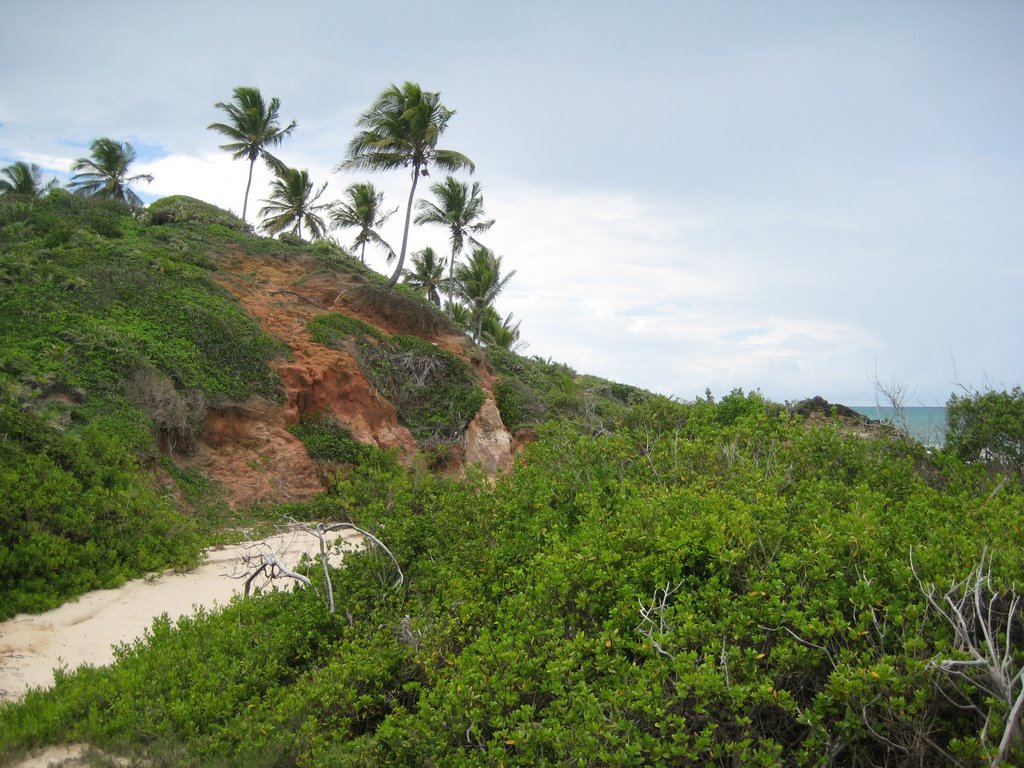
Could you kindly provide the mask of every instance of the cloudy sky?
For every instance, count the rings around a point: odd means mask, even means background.
[[[484,240],[517,272],[497,308],[522,320],[523,352],[683,399],[742,388],[785,402],[818,394],[836,403],[873,404],[878,380],[906,388],[907,405],[941,405],[958,386],[1009,388],[1024,381],[1024,2],[700,2],[685,0],[465,0],[336,2],[6,0],[0,54],[0,165],[27,159],[66,181],[71,164],[99,135],[132,142],[153,183],[138,189],[146,199],[186,193],[240,213],[247,166],[217,149],[221,139],[206,128],[236,86],[250,85],[282,100],[281,118],[300,124],[277,156],[330,185],[324,199],[337,199],[353,181],[371,179],[397,207],[409,192],[407,174],[334,174],[360,114],[388,84],[414,80],[457,111],[439,145],[472,157],[494,227]],[[415,228],[410,247],[448,250],[443,231]],[[258,169],[249,210],[258,209],[270,175]],[[383,234],[400,243],[400,213]]]

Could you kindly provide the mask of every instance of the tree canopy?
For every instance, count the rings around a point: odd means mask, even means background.
[[[224,111],[229,119],[226,123],[214,122],[207,127],[229,138],[229,143],[221,144],[220,148],[231,153],[233,159],[249,159],[249,170],[243,205],[242,218],[246,219],[248,197],[252,181],[253,168],[257,159],[262,158],[268,167],[275,173],[281,172],[285,166],[268,148],[278,146],[297,126],[294,120],[282,128],[279,123],[280,100],[275,97],[266,102],[257,87],[235,87],[232,102],[216,102],[215,107]]]
[[[456,296],[467,303],[472,319],[472,333],[474,341],[479,341],[482,336],[483,325],[487,310],[492,307],[497,297],[516,273],[516,269],[502,275],[502,257],[494,254],[491,250],[484,247],[478,247],[472,253],[467,263],[458,265],[455,271],[454,291]]]
[[[260,229],[272,235],[291,229],[297,237],[302,238],[302,227],[305,226],[311,239],[315,240],[323,237],[327,227],[322,215],[330,206],[316,202],[326,189],[326,182],[315,191],[306,169],[283,168],[272,183],[270,197],[262,201],[267,204],[258,212],[265,219]]]
[[[447,281],[444,276],[445,261],[443,257],[438,257],[434,249],[428,246],[412,254],[412,260],[413,270],[404,270],[404,283],[423,294],[437,307],[441,307],[440,292],[445,289]]]
[[[388,283],[393,286],[402,274],[407,251],[409,230],[417,184],[421,175],[427,176],[432,165],[449,172],[463,170],[474,171],[474,165],[468,157],[456,151],[438,148],[437,143],[455,112],[440,103],[440,93],[423,90],[417,83],[407,82],[400,87],[393,84],[382,92],[371,106],[357,121],[359,130],[348,145],[347,158],[336,166],[336,170],[359,170],[384,171],[409,167],[411,174],[411,185],[397,267]]]
[[[131,185],[141,182],[152,182],[154,177],[149,174],[128,175],[128,169],[136,158],[135,148],[128,142],[118,142],[105,136],[92,141],[90,156],[77,159],[71,169],[77,172],[71,179],[69,188],[78,194],[90,195],[120,200],[133,207],[140,207],[143,203],[140,197],[131,189]]]
[[[335,202],[331,208],[330,215],[331,227],[337,229],[346,229],[357,228],[358,232],[353,242],[353,250],[358,249],[361,262],[365,264],[365,250],[367,243],[374,243],[386,249],[388,263],[395,258],[394,251],[388,243],[384,241],[378,231],[398,209],[387,211],[383,210],[383,192],[378,192],[371,182],[357,182],[347,188],[343,199]]]
[[[484,205],[480,182],[473,182],[471,188],[467,183],[448,176],[444,181],[433,184],[430,188],[437,202],[421,199],[417,204],[418,213],[414,220],[416,224],[431,224],[448,228],[451,247],[451,258],[449,270],[449,280],[454,279],[454,269],[458,257],[462,252],[467,239],[474,245],[481,245],[473,236],[488,230],[495,223],[493,219],[485,219]]]
[[[42,171],[39,165],[18,161],[4,168],[0,172],[4,178],[0,178],[0,194],[8,193],[32,197],[40,197],[58,184],[55,178],[44,184],[42,177]]]

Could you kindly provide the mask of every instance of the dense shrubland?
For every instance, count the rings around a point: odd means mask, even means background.
[[[546,426],[512,473],[492,486],[480,477],[458,482],[403,468],[379,450],[337,478],[330,496],[287,510],[295,518],[349,518],[384,538],[407,574],[402,591],[391,591],[384,561],[372,552],[353,555],[331,577],[340,608],[332,620],[315,590],[265,596],[172,625],[158,621],[147,639],[122,648],[115,667],[63,675],[53,691],[32,693],[19,706],[0,709],[0,741],[15,748],[60,739],[88,740],[107,747],[144,750],[167,764],[196,765],[897,765],[978,764],[994,756],[1010,707],[943,672],[939,660],[962,658],[949,625],[928,604],[924,590],[965,578],[986,551],[992,587],[1006,598],[1024,575],[1020,483],[892,437],[856,438],[834,423],[812,428],[757,396],[734,395],[684,405],[654,397],[607,423],[597,436],[565,422]],[[1011,666],[1024,664],[1018,614],[1009,639]]]
[[[0,488],[7,503],[0,512],[0,616],[45,609],[79,593],[168,565],[188,566],[198,555],[203,521],[179,510],[197,511],[214,504],[216,489],[175,464],[175,457],[192,450],[207,408],[256,394],[277,399],[279,383],[267,360],[287,353],[283,344],[266,336],[228,293],[211,279],[221,253],[236,249],[290,258],[298,247],[250,234],[240,218],[186,196],[164,198],[141,213],[118,200],[77,196],[58,189],[36,199],[0,194],[0,410],[4,439],[0,465]],[[441,448],[457,440],[485,396],[470,368],[460,359],[415,337],[389,334],[338,313],[328,313],[310,323],[309,330],[319,342],[352,349],[376,388],[395,404],[400,418],[426,448]],[[399,309],[403,325],[455,332],[437,308],[404,289],[382,291],[384,279],[325,243],[301,246],[326,270],[349,270],[367,283],[350,294],[364,311],[384,317]],[[329,465],[360,462],[369,448],[354,441],[341,424],[312,416],[294,429],[313,457]],[[530,402],[547,402],[545,377],[524,378],[520,386]],[[570,411],[544,408],[514,417],[532,424]],[[553,367],[497,351],[531,369]],[[582,418],[584,399],[572,400]]]
[[[755,393],[683,404],[492,347],[485,355],[504,422],[540,433],[512,473],[493,484],[483,478],[444,479],[356,441],[329,416],[311,416],[293,428],[311,455],[337,470],[330,494],[263,513],[308,520],[348,520],[380,536],[398,559],[407,581],[394,591],[391,564],[375,549],[352,555],[330,576],[339,611],[330,617],[318,589],[263,596],[173,624],[160,619],[145,639],[120,649],[116,666],[63,673],[54,688],[0,709],[0,746],[11,751],[68,738],[141,753],[167,765],[777,765],[974,765],[994,759],[1005,731],[1010,762],[1024,758],[1006,726],[1022,686],[1019,590],[1024,570],[1019,461],[1020,391],[967,395],[951,402],[950,449],[932,453],[887,431],[865,439],[838,422],[811,425]],[[251,236],[238,218],[185,197],[159,201],[143,216],[114,201],[83,199],[58,190],[39,200],[0,197],[0,287],[4,343],[0,351],[0,520],[0,615],[45,608],[82,591],[168,565],[194,563],[202,541],[202,521],[182,514],[151,482],[150,471],[162,468],[185,497],[202,496],[203,479],[174,465],[175,452],[187,451],[206,404],[278,391],[267,359],[282,352],[209,277],[221,251],[234,247],[286,255],[298,247]],[[423,443],[451,441],[484,396],[464,362],[417,338],[392,335],[333,312],[308,323],[317,341],[351,350]],[[958,628],[937,610],[976,594],[984,608]],[[1009,681],[1001,693],[970,648],[991,652]],[[324,269],[367,270],[323,244]],[[967,578],[984,561],[985,577]]]

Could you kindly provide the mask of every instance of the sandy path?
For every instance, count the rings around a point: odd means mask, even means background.
[[[0,701],[15,700],[32,687],[46,687],[53,684],[53,669],[64,665],[73,670],[83,664],[98,666],[112,663],[114,645],[140,637],[158,615],[166,613],[173,619],[193,613],[196,606],[211,607],[227,604],[231,596],[244,590],[243,580],[230,577],[241,572],[243,557],[254,545],[234,545],[207,550],[207,562],[195,570],[183,573],[167,572],[132,581],[117,589],[93,591],[44,614],[20,615],[0,624]],[[277,535],[258,544],[270,546],[287,566],[295,565],[304,553],[319,554],[319,544],[315,537],[301,532]],[[343,548],[356,548],[359,536],[347,530],[336,537],[344,539]],[[289,588],[293,582],[285,579]]]

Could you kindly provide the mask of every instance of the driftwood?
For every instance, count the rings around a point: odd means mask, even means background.
[[[396,572],[392,587],[397,590],[404,582],[404,575],[395,556],[381,540],[366,530],[348,522],[318,523],[309,523],[292,520],[291,530],[313,536],[319,541],[320,563],[323,570],[325,599],[329,612],[333,615],[337,609],[331,580],[328,550],[328,536],[332,533],[345,530],[353,531],[382,551],[390,560]],[[244,569],[233,578],[244,579],[244,594],[249,597],[254,583],[261,578],[268,584],[282,578],[292,579],[306,586],[314,586],[309,577],[288,567],[270,545],[264,542],[259,545],[254,545],[242,560]]]

